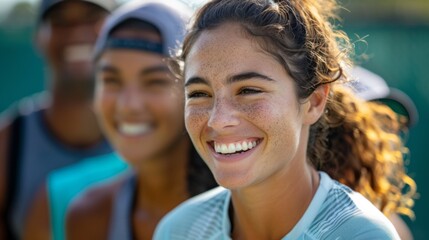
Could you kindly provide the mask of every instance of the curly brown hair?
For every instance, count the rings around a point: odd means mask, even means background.
[[[351,91],[340,84],[333,84],[332,97],[327,104],[325,114],[311,127],[309,143],[314,147],[308,149],[309,159],[317,169],[327,172],[331,177],[359,192],[365,196],[387,216],[394,212],[414,217],[411,209],[414,203],[413,199],[416,189],[416,183],[405,173],[403,157],[407,150],[398,134],[401,127],[399,118],[389,107],[375,102],[367,102],[356,97]]]
[[[367,103],[357,98],[350,92],[334,83],[347,81],[348,77],[343,69],[344,65],[349,65],[352,47],[346,34],[336,28],[333,22],[338,19],[336,12],[340,6],[334,0],[211,0],[198,10],[191,28],[185,40],[181,51],[171,65],[179,77],[183,77],[186,58],[193,45],[203,31],[216,28],[227,22],[237,22],[242,26],[249,38],[254,39],[264,51],[274,57],[294,79],[298,98],[303,102],[322,84],[332,84],[324,116],[311,127],[309,143],[312,147],[307,150],[308,160],[319,170],[326,171],[331,177],[349,186],[367,197],[387,215],[393,212],[403,213],[412,216],[411,208],[413,204],[412,198],[415,192],[415,183],[404,171],[402,151],[405,149],[397,135],[397,119],[389,108],[373,103]],[[403,189],[409,189],[406,194]]]

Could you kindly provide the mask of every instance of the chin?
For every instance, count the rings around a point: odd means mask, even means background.
[[[133,167],[135,167],[141,164],[141,159],[145,159],[143,158],[145,157],[138,154],[129,154],[131,153],[124,154],[119,150],[118,152],[127,163]]]
[[[214,174],[215,179],[218,184],[223,187],[232,190],[245,188],[251,184],[249,180],[249,179],[244,176],[239,176],[239,174],[235,173],[236,174],[233,173],[229,174],[224,174],[218,175],[220,174]]]

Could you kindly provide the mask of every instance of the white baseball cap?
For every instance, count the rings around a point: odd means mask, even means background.
[[[418,121],[418,112],[416,106],[409,96],[399,89],[389,87],[384,79],[380,76],[360,66],[355,66],[348,72],[352,80],[346,84],[360,97],[368,101],[376,101],[385,104],[397,113],[408,118],[407,125],[409,127],[414,126]]]

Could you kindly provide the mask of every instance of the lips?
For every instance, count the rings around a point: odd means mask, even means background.
[[[149,132],[151,128],[152,127],[148,124],[144,124],[140,123],[139,124],[135,123],[121,123],[119,126],[119,132],[125,135],[132,136],[136,136],[145,134]]]

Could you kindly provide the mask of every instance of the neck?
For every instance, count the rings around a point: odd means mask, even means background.
[[[151,160],[145,161],[140,165],[136,169],[138,177],[138,188],[136,202],[136,207],[151,210],[159,208],[161,211],[170,210],[178,204],[189,197],[187,186],[187,168],[189,160],[190,142],[186,134],[175,143],[173,148],[163,153],[163,155]]]
[[[281,169],[269,178],[258,184],[247,187],[242,189],[232,190],[232,199],[233,213],[232,222],[233,224],[232,235],[234,239],[281,239],[291,231],[303,216],[311,202],[318,188],[320,179],[318,173],[312,165],[306,159],[306,144],[301,144],[295,157],[289,162],[287,167]],[[305,135],[300,141],[306,142]]]
[[[135,239],[151,239],[156,226],[160,220],[166,213],[170,211],[180,203],[189,198],[189,194],[187,186],[187,167],[189,159],[190,141],[186,135],[179,142],[175,144],[176,147],[161,157],[147,161],[136,169],[138,178],[136,198],[133,213],[133,227]]]

